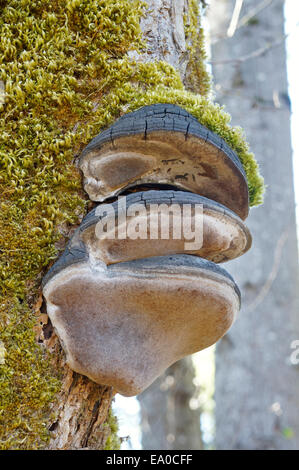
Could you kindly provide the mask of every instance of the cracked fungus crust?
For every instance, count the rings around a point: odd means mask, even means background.
[[[142,133],[113,138],[113,143],[107,142],[101,145],[100,150],[95,149],[82,156],[80,163],[84,176],[84,188],[93,201],[102,201],[116,194],[133,185],[140,185],[149,183],[168,184],[199,194],[222,204],[232,210],[243,219],[247,217],[249,208],[248,199],[248,187],[244,175],[223,150],[218,148],[210,142],[191,134],[187,138],[185,133],[174,131],[147,131],[145,140]],[[175,125],[170,120],[172,128]]]
[[[6,354],[0,365],[1,408],[0,419],[0,448],[42,448],[47,442],[47,419],[48,407],[55,397],[58,387],[58,380],[44,353],[36,344],[32,327],[35,321],[32,311],[43,269],[58,255],[55,243],[84,210],[85,202],[82,196],[80,176],[72,163],[74,156],[99,132],[123,113],[141,106],[158,102],[175,103],[184,107],[209,128],[220,135],[238,154],[248,175],[251,205],[261,202],[263,183],[258,175],[257,166],[240,130],[229,126],[229,116],[205,97],[208,87],[207,75],[202,64],[202,54],[199,59],[196,78],[201,84],[201,97],[185,90],[178,75],[172,67],[165,63],[136,63],[127,57],[128,50],[139,50],[143,47],[139,23],[144,7],[139,0],[0,0],[0,78],[5,84],[5,103],[0,105],[1,117],[0,131],[1,225],[1,338]],[[186,19],[186,33],[191,43],[196,25],[193,5],[190,20]]]

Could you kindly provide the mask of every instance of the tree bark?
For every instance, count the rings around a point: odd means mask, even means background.
[[[290,362],[292,340],[299,339],[298,294],[298,263],[290,133],[290,109],[288,95],[284,30],[283,0],[272,1],[258,14],[251,16],[250,13],[260,6],[260,0],[243,2],[240,19],[249,13],[251,17],[245,26],[235,29],[232,18],[236,2],[232,0],[211,0],[209,15],[212,39],[213,76],[219,102],[226,105],[234,123],[243,127],[260,164],[267,187],[264,206],[251,211],[248,224],[253,236],[253,246],[250,252],[229,265],[229,270],[239,284],[243,297],[243,305],[239,318],[234,326],[217,347],[216,372],[216,448],[221,449],[299,449],[298,393],[299,385],[298,368]]]
[[[51,435],[51,439],[48,448],[54,450],[105,449],[108,445],[108,438],[113,439],[115,445],[117,437],[112,435],[113,421],[110,410],[112,400],[114,393],[111,387],[98,385],[86,377],[72,371],[65,362],[65,355],[62,350],[61,346],[48,317],[45,312],[45,304],[40,300],[41,307],[37,306],[36,312],[38,316],[37,341],[42,345],[51,353],[55,361],[55,368],[62,372],[60,393],[52,407],[51,414],[54,417],[49,428]]]
[[[141,21],[141,27],[144,38],[147,44],[147,51],[141,56],[139,56],[141,60],[153,62],[162,60],[168,63],[180,72],[181,77],[184,81],[188,56],[186,47],[184,23],[184,15],[188,10],[188,0],[178,0],[174,2],[171,0],[148,0],[147,3],[149,7],[145,16]]]
[[[75,162],[90,139],[130,109],[155,102],[179,102],[197,108],[196,100],[186,93],[174,68],[179,71],[188,89],[195,83],[199,83],[202,94],[207,94],[210,82],[204,68],[200,28],[197,21],[196,0],[149,0],[147,12],[141,24],[148,47],[143,49],[139,25],[144,11],[144,2],[126,0],[98,2],[94,0],[86,1],[27,2],[25,9],[22,2],[0,0],[1,8],[1,79],[4,83],[5,98],[0,108],[4,112],[1,163],[1,240],[1,291],[4,295],[0,307],[1,428],[0,447],[6,449],[100,449],[115,447],[115,425],[109,409],[114,393],[111,388],[98,385],[71,371],[65,362],[64,354],[47,316],[41,295],[41,279],[58,253],[62,253],[76,223],[94,204],[84,192]],[[195,46],[190,53],[191,41]],[[38,316],[35,324],[34,310]]]

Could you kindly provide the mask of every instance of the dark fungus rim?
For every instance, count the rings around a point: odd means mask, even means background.
[[[112,125],[92,139],[90,143],[83,150],[79,158],[79,165],[87,154],[96,149],[100,149],[102,145],[108,142],[112,142],[120,137],[141,134],[145,136],[150,133],[156,131],[163,131],[180,132],[184,134],[186,139],[191,135],[199,138],[211,144],[215,147],[223,152],[238,169],[243,176],[247,185],[246,173],[237,155],[222,138],[199,123],[197,119],[178,105],[166,104],[159,104],[145,106],[135,111],[125,114]]]

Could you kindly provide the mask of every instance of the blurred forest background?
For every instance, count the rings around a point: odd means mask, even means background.
[[[285,8],[299,20],[297,0],[210,0],[205,3],[205,28],[209,41],[211,70],[216,101],[225,106],[232,117],[232,123],[244,128],[252,149],[256,156],[267,186],[264,205],[251,211],[247,223],[253,235],[253,248],[244,256],[228,264],[228,269],[238,283],[242,293],[242,308],[236,323],[215,348],[211,348],[175,364],[136,400],[118,397],[114,406],[120,425],[120,436],[125,437],[122,448],[172,449],[299,449],[299,365],[291,358],[293,341],[299,340],[298,248],[297,243],[291,135],[291,101],[289,95],[287,71],[287,41],[296,35],[297,31],[286,32],[285,19]],[[293,17],[291,23],[297,26]]]

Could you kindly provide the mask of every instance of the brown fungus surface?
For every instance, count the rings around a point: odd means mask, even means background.
[[[93,139],[82,153],[79,164],[84,176],[84,187],[91,199],[95,201],[103,201],[133,185],[148,183],[161,183],[174,185],[217,201],[235,212],[243,219],[247,217],[249,209],[248,187],[245,172],[238,157],[225,142],[225,141],[202,125],[182,107],[160,103],[143,107],[136,111],[125,115],[112,126]]]
[[[120,393],[126,396],[131,396],[140,393],[147,387],[170,365],[181,358],[212,345],[225,334],[235,319],[240,306],[239,290],[226,272],[211,262],[193,256],[178,255],[170,257],[156,257],[108,266],[102,265],[93,266],[87,262],[74,264],[54,275],[44,286],[44,295],[47,301],[47,310],[61,340],[67,356],[67,361],[72,369],[90,378],[97,383],[111,385]]]
[[[87,253],[95,260],[103,261],[106,265],[154,256],[160,256],[179,253],[193,254],[218,263],[233,259],[245,253],[251,247],[251,235],[244,223],[239,217],[227,208],[208,199],[188,192],[176,191],[155,190],[131,194],[110,204],[100,204],[87,215],[69,243],[69,249],[74,249],[83,241]]]

